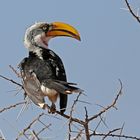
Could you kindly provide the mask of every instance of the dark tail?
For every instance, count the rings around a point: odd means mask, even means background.
[[[53,80],[54,89],[60,93],[64,94],[68,94],[77,93],[83,92],[83,90],[73,85],[77,85],[74,83],[70,83],[63,81],[55,80],[54,82]]]

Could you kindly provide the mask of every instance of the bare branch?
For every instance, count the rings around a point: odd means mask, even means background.
[[[93,136],[98,136],[103,137],[107,135],[109,137],[123,138],[136,140],[140,140],[140,138],[133,136],[124,135],[116,134],[108,134],[108,135],[105,133],[97,133],[94,131],[91,135],[90,133],[90,137]]]
[[[36,140],[40,140],[38,136],[34,130],[31,132],[33,132],[34,138],[33,140],[36,138]]]
[[[134,18],[140,23],[140,16],[139,18],[138,13],[135,13],[132,9],[128,1],[129,0],[125,0],[125,2],[129,10],[129,11]]]
[[[46,126],[42,128],[37,134],[37,135],[41,134],[44,130],[48,129],[52,124],[51,123],[47,125],[43,125]],[[39,120],[39,122],[40,122],[40,121]]]
[[[119,98],[122,93],[122,87],[123,89],[122,84],[123,83],[119,80],[121,87],[116,97],[112,103],[112,104],[106,107],[98,113],[99,114],[94,115],[87,120],[90,121],[91,121],[96,118],[100,116],[111,108],[113,107],[117,108],[115,106]]]
[[[23,86],[15,81],[6,77],[2,75],[0,75],[0,77],[8,81],[10,81],[10,82],[19,86],[22,87],[23,90]]]
[[[71,108],[70,113],[70,117],[68,125],[69,131],[69,135],[68,139],[70,140],[71,138],[71,128],[72,120],[71,120],[74,109],[75,106],[78,101],[80,96],[82,93],[80,92],[77,97],[75,101],[74,99],[74,101]]]
[[[73,117],[71,117],[71,121],[78,123],[82,125],[84,125],[84,121],[81,120]],[[56,111],[56,113],[63,117],[67,119],[70,119],[70,116],[65,114],[61,114],[60,111]]]
[[[9,66],[13,72],[18,76],[16,77],[21,77],[20,73],[17,72],[17,71],[13,66],[9,65]]]
[[[18,138],[15,139],[18,140],[20,136],[24,135],[28,140],[27,134],[26,136],[26,131],[27,131],[31,128],[33,124],[37,122],[40,118],[41,117],[45,114],[43,113],[39,114],[27,127],[26,128],[25,127],[21,133],[20,131]]]
[[[115,137],[120,139],[121,138],[132,139],[136,140],[140,140],[140,138],[135,137],[126,135],[122,135],[123,126],[122,128],[116,128],[106,133],[97,133],[96,131],[99,126],[102,121],[106,127],[106,125],[101,115],[112,108],[116,108],[115,106],[119,98],[122,93],[122,82],[119,80],[121,86],[120,89],[115,98],[110,105],[106,107],[102,107],[101,111],[98,113],[89,118],[87,109],[85,106],[85,119],[83,120],[78,118],[74,118],[73,115],[74,107],[75,107],[77,102],[80,102],[79,98],[81,94],[81,92],[74,101],[71,107],[70,113],[69,115],[65,114],[61,114],[61,112],[60,111],[56,111],[56,113],[64,118],[69,120],[69,125],[68,123],[69,131],[69,140],[71,139],[71,132],[73,132],[71,129],[71,125],[77,126],[76,124],[80,124],[78,125],[82,127],[79,129],[78,129],[76,137],[73,139],[75,140],[83,136],[87,137],[86,138],[86,140],[90,140],[91,137],[94,136],[102,137],[103,140],[108,137]],[[41,113],[34,119],[29,123],[27,127],[22,130],[19,134],[18,138],[15,139],[17,140],[22,136],[23,136],[28,140],[32,139],[33,140],[37,139],[36,140],[40,139],[39,136],[45,130],[51,126],[53,124],[50,124],[46,125],[45,123],[40,120],[41,116],[45,115],[45,113]],[[96,117],[100,117],[100,121],[94,131],[92,131],[89,125],[90,122],[93,121]],[[15,107],[22,104],[24,104],[27,102],[19,102],[21,103],[17,103],[8,107],[6,107],[0,110],[0,113],[7,110]],[[43,128],[41,128],[37,133],[33,128],[33,124],[38,123],[36,122],[40,122],[43,126]],[[23,88],[23,86],[15,81],[4,76],[0,75],[0,77],[17,85]],[[120,133],[118,134],[114,134],[114,133],[119,130],[120,130]],[[12,67],[11,68],[16,74],[16,70]],[[46,104],[46,108],[48,109],[51,107]],[[81,101],[84,103],[87,103],[83,101]],[[32,131],[31,129],[32,127]],[[84,131],[86,132],[83,132]],[[91,133],[92,132],[94,133]]]
[[[83,131],[83,129],[79,131],[77,135],[73,140],[77,140],[82,137]]]
[[[103,140],[107,137],[108,137],[108,135],[119,130],[121,130],[121,128],[117,128],[115,129],[114,129],[108,132],[102,139]]]
[[[6,107],[0,110],[0,114],[1,113],[12,108],[14,108],[20,105],[25,104],[26,104],[26,101],[22,102],[20,102],[13,105],[11,105],[8,107]]]
[[[88,118],[88,113],[86,108],[85,106],[85,111],[86,113],[85,118],[85,122],[84,126],[85,130],[86,140],[90,140],[89,128],[88,123],[89,125],[88,121],[89,123]]]

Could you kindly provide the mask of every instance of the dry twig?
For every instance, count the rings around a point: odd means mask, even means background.
[[[19,72],[17,72],[17,71],[13,66],[9,65],[9,66],[11,69],[17,76],[18,77],[20,78],[21,76]]]
[[[30,129],[34,123],[35,124],[44,114],[45,113],[42,113],[38,115],[29,125],[20,132],[18,138],[15,139],[18,140],[20,136],[21,137],[23,135],[28,139],[29,139],[27,135],[26,136],[26,131],[30,130]],[[32,133],[35,134],[36,134],[37,133]],[[35,131],[34,130],[34,132],[35,132]],[[36,136],[37,135],[35,135],[35,136]]]
[[[91,135],[90,133],[90,138],[91,136],[95,136],[106,137],[104,136],[110,137],[123,138],[136,140],[140,140],[140,138],[133,136],[124,135],[116,134],[111,134],[101,133],[97,133],[94,131]]]
[[[20,102],[13,105],[7,106],[9,107],[4,107],[4,108],[0,110],[0,114],[1,113],[12,108],[14,108],[20,105],[25,104],[26,104],[26,101],[22,102]]]
[[[68,125],[69,129],[69,135],[68,139],[70,140],[71,138],[71,128],[72,120],[71,120],[74,109],[75,106],[78,101],[80,96],[82,93],[80,92],[77,97],[75,101],[74,99],[74,101],[71,108],[70,113],[70,117]]]
[[[122,93],[122,87],[123,89],[122,84],[123,83],[119,80],[121,87],[116,97],[112,103],[112,104],[106,107],[98,113],[95,115],[94,115],[87,120],[90,121],[91,121],[102,115],[104,113],[110,109],[115,107],[116,108],[115,106],[119,98]]]
[[[70,133],[74,131],[71,130],[71,125],[72,123],[76,123],[80,125],[81,127],[82,128],[77,131],[79,131],[76,137],[74,137],[78,139],[81,135],[85,135],[86,139],[87,140],[91,140],[89,139],[93,136],[97,136],[102,137],[103,140],[107,137],[125,138],[127,139],[127,138],[136,140],[140,140],[140,138],[134,137],[132,136],[122,135],[122,129],[124,128],[114,129],[106,133],[97,133],[96,130],[97,128],[100,124],[102,120],[101,118],[100,123],[99,121],[98,125],[94,131],[92,131],[89,127],[89,123],[96,119],[96,118],[101,117],[102,114],[106,112],[112,108],[114,108],[119,98],[122,93],[122,83],[119,79],[121,87],[117,95],[111,104],[112,105],[106,106],[108,107],[103,107],[103,109],[98,113],[90,117],[88,115],[88,111],[86,107],[85,108],[85,118],[86,119],[82,120],[78,118],[74,118],[73,115],[73,111],[76,104],[79,100],[79,98],[80,94],[79,94],[74,102],[71,107],[70,115],[65,114],[61,114],[60,111],[56,111],[56,115],[57,114],[64,118],[69,120],[69,124],[68,125],[69,129],[69,140],[70,140],[71,136],[71,134]],[[47,125],[45,124],[40,120],[41,116],[45,115],[46,114],[42,113],[36,117],[26,128],[24,128],[22,132],[21,132],[16,140],[18,140],[21,136],[25,136],[26,139],[29,140],[39,139],[39,134],[51,126],[51,124]],[[34,129],[30,131],[31,127],[33,127],[33,124],[37,122],[40,122],[44,126],[39,132],[35,132],[35,130]],[[0,113],[7,110],[15,107],[22,104],[27,103],[25,102],[21,102],[14,105],[12,105],[8,107],[6,107],[0,110]],[[23,88],[23,86],[15,81],[4,76],[0,75],[0,77]],[[121,130],[120,134],[111,134],[117,131],[120,130]],[[27,131],[31,132],[32,134],[27,135]],[[85,131],[85,133],[82,132]],[[32,136],[30,137],[30,138],[28,136]],[[31,138],[32,137],[32,139],[30,139]],[[48,107],[49,109],[49,106]],[[92,132],[94,133],[91,133]]]
[[[2,75],[0,75],[0,77],[8,81],[21,87],[22,87],[23,90],[23,86],[17,82],[4,76]]]
[[[137,13],[136,15],[135,13],[132,9],[128,1],[129,0],[125,0],[125,2],[127,6],[129,11],[134,18],[140,23],[140,18]]]

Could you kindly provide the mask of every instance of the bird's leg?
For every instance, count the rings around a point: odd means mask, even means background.
[[[56,111],[56,107],[54,103],[53,102],[49,110],[48,109],[48,113],[50,113],[54,114]]]
[[[47,104],[43,103],[38,103],[39,107],[45,110],[46,109],[50,110],[50,108]]]
[[[27,95],[26,91],[25,93],[24,91],[24,101],[26,99]]]
[[[39,105],[42,109],[46,110],[44,109],[48,109],[48,113],[50,113],[54,114],[56,111],[56,107],[54,103],[53,102],[50,108],[47,104],[43,103],[39,103]]]

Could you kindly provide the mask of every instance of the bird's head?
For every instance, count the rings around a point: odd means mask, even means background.
[[[78,40],[80,40],[80,36],[77,30],[73,27],[72,26],[65,23],[59,22],[54,22],[49,24],[45,22],[38,22],[31,26],[27,29],[25,34],[24,41],[25,47],[26,47],[31,51],[36,47],[42,47],[47,49],[48,47],[48,41],[52,38],[61,36],[65,36],[74,38]]]

